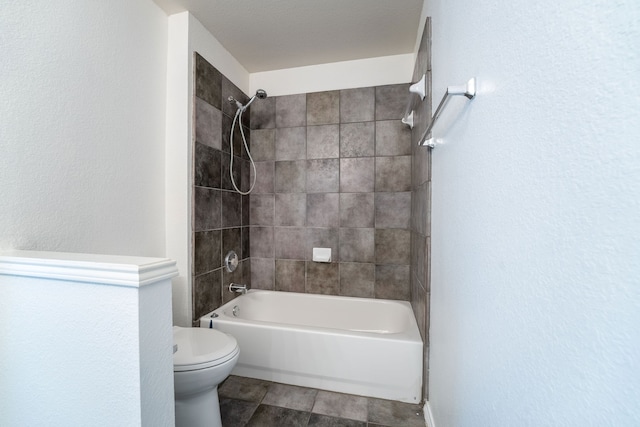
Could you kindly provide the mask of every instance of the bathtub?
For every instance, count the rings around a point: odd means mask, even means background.
[[[232,374],[282,383],[405,402],[416,403],[421,401],[423,345],[410,303],[398,301],[257,290],[251,290],[246,294],[238,297],[200,319],[200,326],[218,329],[234,336],[239,343],[240,357]]]

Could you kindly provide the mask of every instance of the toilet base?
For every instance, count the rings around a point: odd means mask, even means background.
[[[221,417],[218,396],[217,386],[212,389],[197,395],[191,395],[184,399],[175,399],[175,422],[176,427],[222,427]]]

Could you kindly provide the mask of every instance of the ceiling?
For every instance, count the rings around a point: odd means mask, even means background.
[[[413,53],[420,25],[423,0],[154,0],[168,15],[189,10],[228,51],[251,73],[311,65],[402,54]]]

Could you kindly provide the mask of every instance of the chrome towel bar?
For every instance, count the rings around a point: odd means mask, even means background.
[[[433,137],[427,139],[436,122],[443,110],[447,102],[451,96],[463,95],[469,99],[473,99],[476,94],[476,85],[475,78],[471,78],[465,85],[457,86],[449,86],[446,91],[434,114],[432,119],[428,127],[419,140],[418,145],[421,146],[426,146],[433,149],[436,146]]]

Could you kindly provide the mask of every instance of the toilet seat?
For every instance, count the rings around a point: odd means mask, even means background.
[[[177,350],[173,356],[174,372],[190,371],[208,368],[222,364],[234,358],[239,351],[238,345],[236,339],[230,335],[214,329],[200,328],[185,328],[174,326],[174,345],[177,345]]]

